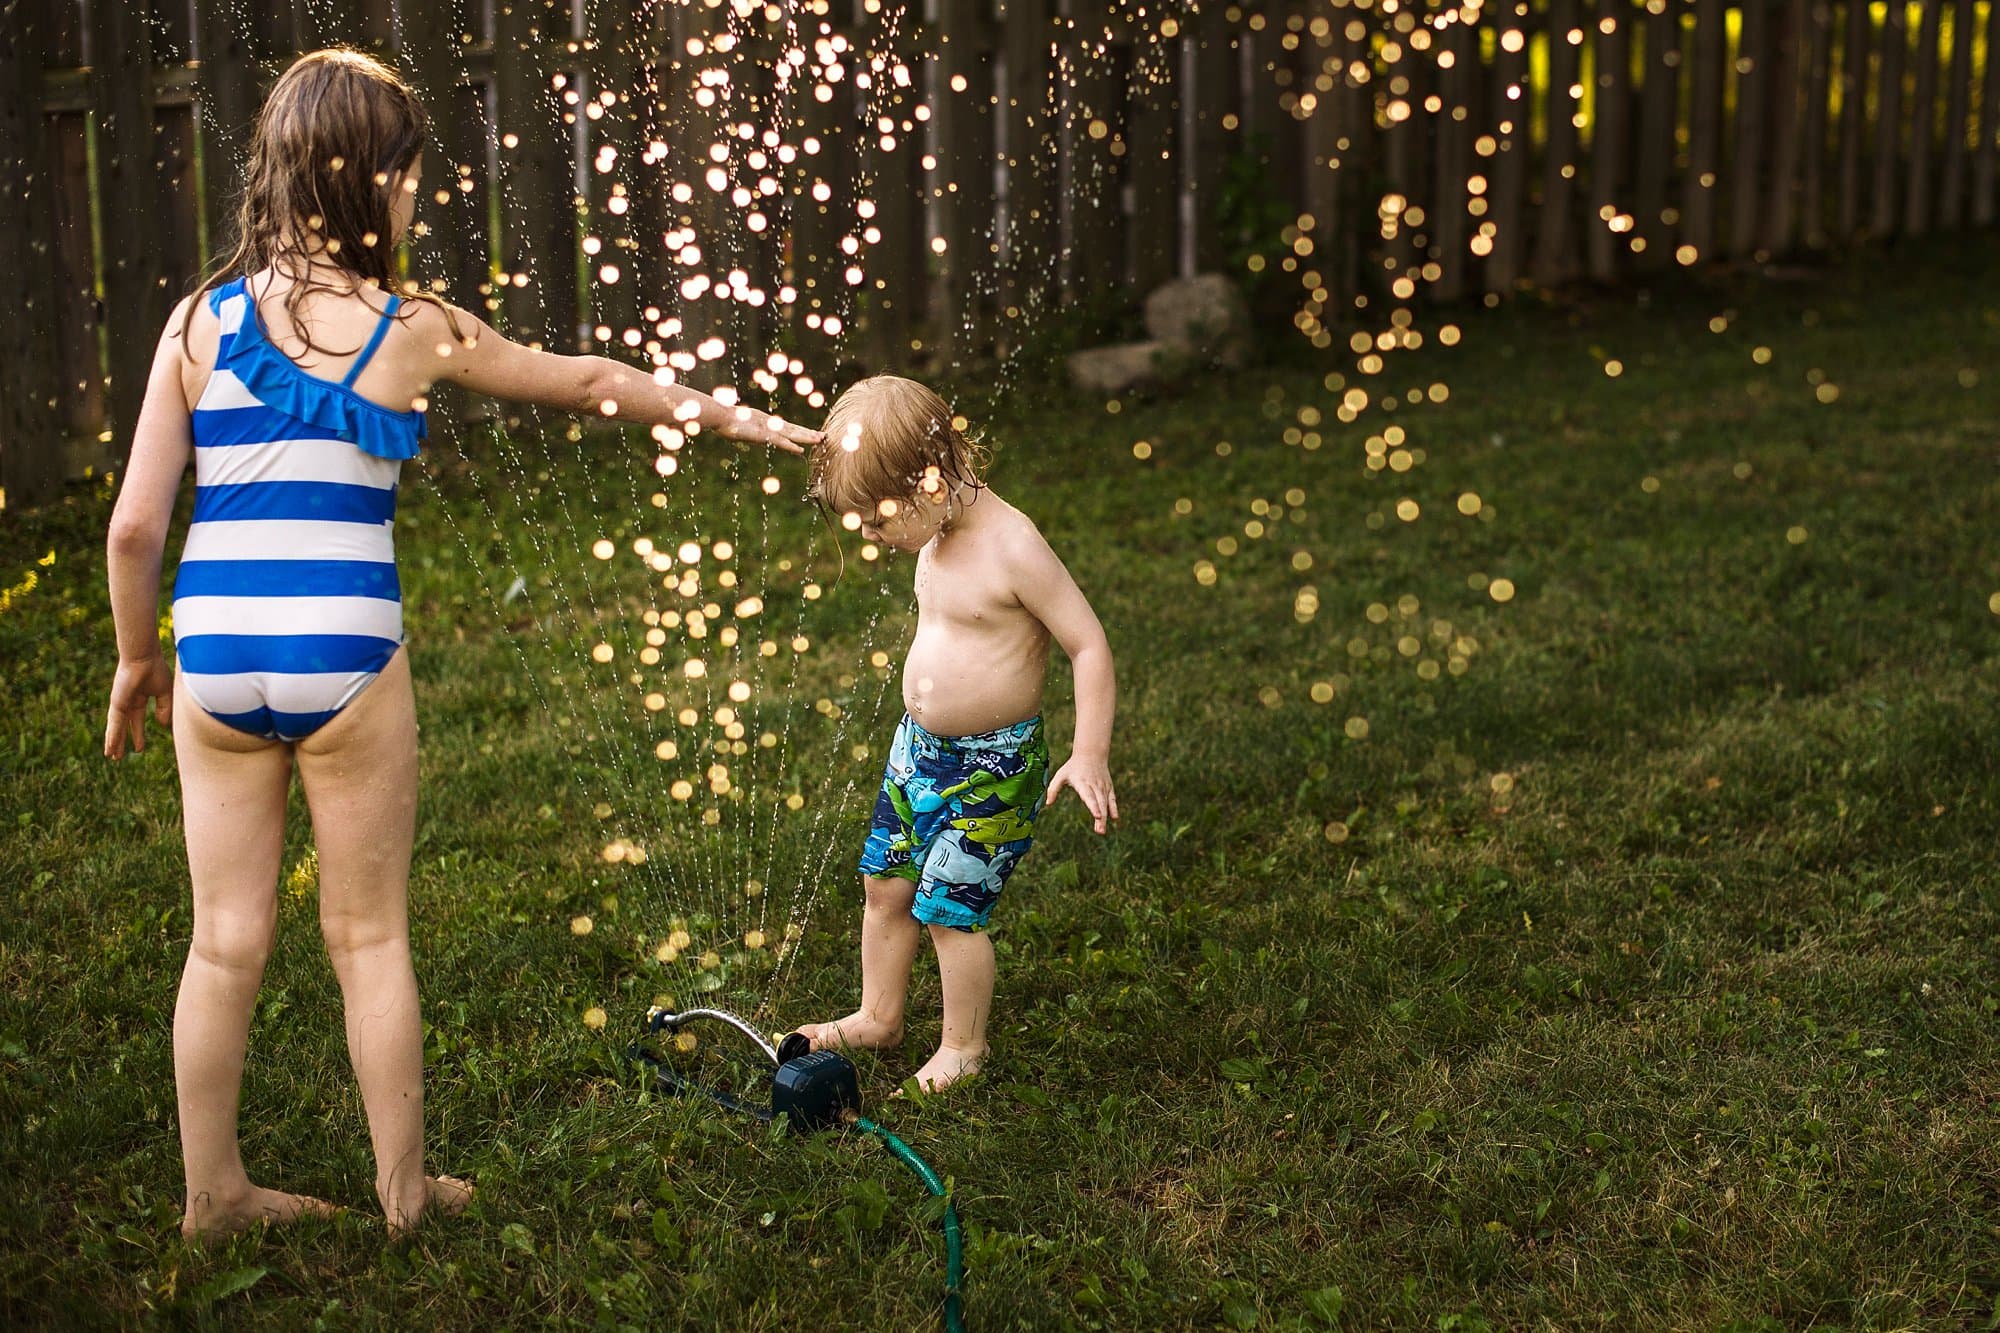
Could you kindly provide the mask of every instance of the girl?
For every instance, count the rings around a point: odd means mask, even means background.
[[[798,453],[820,435],[602,358],[552,355],[513,344],[470,315],[426,294],[392,295],[394,250],[410,223],[421,182],[426,115],[411,91],[389,68],[361,53],[331,49],[301,57],[274,85],[254,132],[233,254],[174,313],[160,339],[108,538],[108,569],[119,653],[103,748],[110,759],[143,747],[146,704],[175,732],[194,905],[193,938],[173,1020],[176,1084],[186,1183],[183,1233],[192,1236],[332,1211],[323,1201],[253,1185],[239,1154],[237,1118],[248,1025],[273,936],[289,782],[295,764],[305,790],[318,855],[322,933],[344,997],[346,1034],[377,1161],[376,1191],[392,1233],[403,1234],[433,1208],[454,1214],[470,1200],[469,1184],[424,1174],[420,1014],[408,938],[406,891],[417,795],[416,726],[390,527],[400,463],[418,452],[426,392],[441,380],[487,396],[716,432]],[[169,517],[190,455],[196,467],[195,507],[174,590],[175,673],[159,649],[157,596]]]

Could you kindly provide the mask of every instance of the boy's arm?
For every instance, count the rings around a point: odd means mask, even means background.
[[[118,652],[104,741],[104,753],[113,760],[123,755],[128,739],[133,750],[144,750],[144,716],[149,698],[161,725],[171,726],[172,672],[160,649],[158,601],[164,549],[174,503],[193,448],[191,421],[183,372],[181,332],[187,301],[182,301],[170,317],[158,345],[107,535],[107,570]]]
[[[1016,591],[1024,607],[1046,627],[1072,662],[1075,699],[1075,732],[1069,758],[1050,779],[1044,804],[1053,804],[1064,785],[1072,788],[1090,811],[1095,832],[1102,834],[1120,816],[1108,763],[1116,691],[1112,653],[1100,622],[1063,563],[1033,528],[1019,545],[1012,560]]]
[[[670,424],[683,431],[712,430],[728,438],[773,446],[795,454],[822,440],[820,433],[746,406],[729,404],[673,380],[671,371],[648,372],[604,356],[562,355],[533,349],[509,340],[473,315],[453,308],[461,337],[452,338],[444,311],[434,308],[420,312],[418,332],[436,358],[431,380],[454,382],[485,396],[649,424]]]

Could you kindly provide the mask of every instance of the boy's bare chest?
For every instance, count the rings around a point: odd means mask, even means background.
[[[1014,629],[1027,618],[1026,610],[998,574],[992,561],[981,561],[975,549],[942,549],[935,543],[919,554],[915,579],[920,624],[993,632]]]

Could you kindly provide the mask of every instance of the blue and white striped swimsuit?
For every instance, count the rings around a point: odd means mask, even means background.
[[[173,621],[179,670],[193,700],[213,717],[243,732],[288,743],[308,736],[353,700],[386,666],[403,641],[402,612],[393,541],[393,521],[401,460],[415,456],[426,430],[423,413],[390,410],[357,395],[352,384],[378,347],[401,300],[392,296],[381,322],[340,383],[308,374],[268,340],[240,278],[214,290],[208,300],[222,327],[215,366],[192,416],[196,480],[194,513],[174,586]]]

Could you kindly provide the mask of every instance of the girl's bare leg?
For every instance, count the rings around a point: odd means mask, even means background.
[[[992,1006],[995,978],[995,961],[991,937],[983,932],[969,932],[933,924],[929,929],[940,967],[943,1018],[940,1048],[915,1075],[919,1086],[933,1092],[977,1071],[989,1050],[985,1033]]]
[[[279,875],[291,768],[290,747],[243,734],[205,714],[181,688],[175,705],[175,746],[182,787],[185,831],[193,893],[193,936],[173,1018],[175,1078],[187,1193],[182,1230],[189,1237],[333,1210],[321,1200],[258,1187],[250,1181],[241,1158],[238,1137],[240,1088],[254,1003],[274,939]]]
[[[905,1001],[911,972],[922,929],[911,913],[918,885],[908,879],[863,876],[866,899],[862,937],[862,993],[860,1006],[854,1013],[835,1021],[810,1024],[798,1029],[810,1039],[815,1049],[842,1047],[876,1049],[899,1046],[903,1038]]]
[[[376,1189],[392,1232],[407,1231],[433,1204],[452,1214],[463,1209],[472,1192],[463,1182],[424,1175],[421,1017],[409,941],[406,888],[414,836],[417,787],[416,725],[407,654],[399,651],[382,673],[341,714],[295,747],[318,848],[322,934],[343,995],[347,1044],[365,1108],[377,1166]]]

